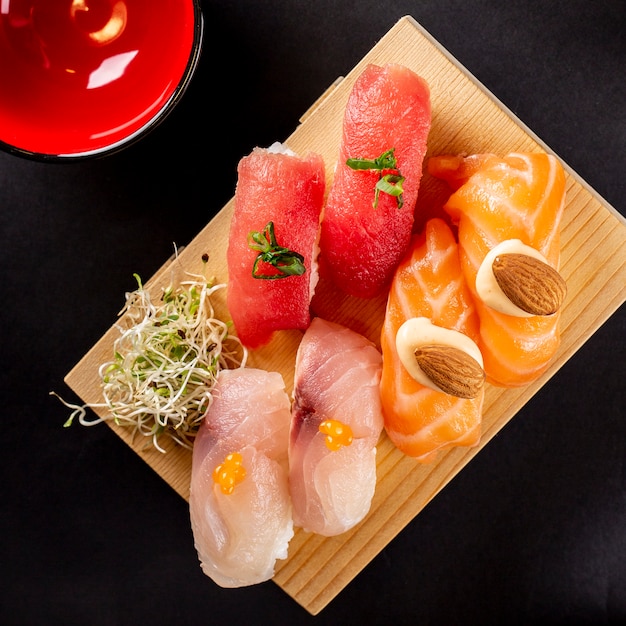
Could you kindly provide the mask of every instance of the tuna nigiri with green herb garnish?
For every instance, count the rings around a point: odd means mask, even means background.
[[[253,349],[269,343],[275,331],[287,329],[305,329],[310,323],[309,305],[318,280],[317,259],[320,219],[325,189],[325,171],[322,157],[312,153],[302,158],[276,143],[270,149],[257,148],[239,162],[234,211],[230,226],[227,259],[229,276],[227,298],[227,305],[237,331],[237,335],[244,346]]]
[[[409,243],[414,221],[414,214],[431,121],[430,94],[427,82],[406,67],[396,64],[381,66],[369,65],[356,80],[346,107],[339,155],[322,222],[320,245],[320,267],[336,286],[349,295],[369,298],[380,294],[388,284]]]

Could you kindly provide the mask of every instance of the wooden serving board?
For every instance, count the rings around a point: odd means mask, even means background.
[[[505,390],[488,386],[485,401],[483,437],[480,446],[471,449],[457,448],[442,455],[435,464],[423,465],[401,454],[383,434],[378,449],[378,482],[370,513],[356,528],[336,538],[325,538],[297,530],[290,546],[288,560],[279,562],[274,580],[281,588],[313,615],[325,607],[426,505],[464,467],[626,299],[626,221],[565,164],[567,179],[567,194],[561,234],[562,248],[561,271],[568,284],[568,298],[562,313],[562,343],[550,370],[536,382],[522,389]],[[550,150],[410,17],[403,17],[387,33],[346,77],[336,82],[303,117],[299,126],[284,142],[301,155],[312,149],[324,157],[330,182],[338,150],[345,104],[355,79],[368,63],[383,64],[389,62],[404,64],[426,79],[431,88],[433,117],[429,143],[429,154],[527,151]],[[228,281],[225,257],[228,230],[233,207],[232,199],[180,254],[177,260],[168,262],[146,285],[156,293],[188,272],[201,272],[203,253],[209,253],[208,271],[220,282]],[[364,301],[342,296],[321,282],[312,305],[315,314],[350,326],[379,345],[379,334],[384,312],[385,298]],[[170,444],[166,455],[147,447],[144,440],[132,441],[128,432],[111,424],[115,432],[184,498],[188,499],[192,453]],[[97,367],[112,357],[112,345],[119,332],[113,326],[66,376],[66,383],[88,404],[102,401]],[[281,372],[291,394],[294,360],[301,332],[287,331],[278,333],[268,346],[250,354],[249,365]],[[423,215],[418,220],[418,228],[433,211],[430,207],[440,205],[445,193],[440,183],[424,175],[419,202]],[[223,290],[218,292],[217,311],[228,319]]]

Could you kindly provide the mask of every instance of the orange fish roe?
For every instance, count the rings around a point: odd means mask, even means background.
[[[353,434],[350,426],[334,419],[329,419],[320,423],[319,430],[322,434],[326,435],[325,442],[327,446],[331,451],[336,451],[338,450],[343,446],[351,445],[353,438]]]
[[[215,483],[219,485],[222,492],[227,495],[232,493],[236,484],[240,483],[246,476],[246,471],[242,464],[244,459],[240,453],[235,452],[227,455],[222,463],[217,466],[213,472],[213,479]]]

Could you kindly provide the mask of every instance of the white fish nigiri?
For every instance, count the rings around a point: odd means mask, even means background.
[[[351,329],[315,317],[304,335],[297,353],[296,360],[289,452],[289,482],[295,525],[324,536],[333,536],[349,530],[364,518],[369,511],[376,484],[376,446],[383,427],[383,420],[379,391],[382,363],[381,354],[369,340]]]
[[[288,487],[287,453],[290,421],[290,403],[281,374],[252,368],[241,368],[234,370],[223,370],[219,373],[213,402],[200,428],[194,443],[190,495],[190,516],[195,545],[203,572],[223,587],[241,587],[262,582],[273,577],[276,559],[286,559],[289,542],[293,535],[292,510]]]

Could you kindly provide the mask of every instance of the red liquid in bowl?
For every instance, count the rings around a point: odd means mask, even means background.
[[[192,0],[0,0],[0,140],[23,151],[47,155],[79,155],[101,151],[141,133],[176,95],[194,63],[200,31],[197,20],[199,9]]]

